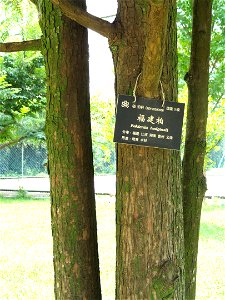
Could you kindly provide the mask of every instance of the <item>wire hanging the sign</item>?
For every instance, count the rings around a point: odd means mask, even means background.
[[[133,91],[134,102],[133,100],[134,104],[136,101],[136,92],[139,76],[140,78],[141,73],[141,71],[137,77]]]
[[[165,101],[165,96],[162,83],[160,79],[160,84],[163,101],[162,106],[164,109]]]

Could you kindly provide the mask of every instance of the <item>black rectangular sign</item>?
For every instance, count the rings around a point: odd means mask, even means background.
[[[114,137],[114,142],[137,145],[179,150],[180,146],[184,111],[184,104],[175,102],[165,101],[163,105],[163,100],[138,97],[135,98],[131,96],[119,95],[117,105],[117,110]]]

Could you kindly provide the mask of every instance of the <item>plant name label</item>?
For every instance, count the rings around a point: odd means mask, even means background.
[[[184,103],[180,103],[168,101],[164,101],[160,99],[153,99],[140,97],[136,97],[136,102],[134,96],[118,95],[115,130],[114,133],[114,142],[144,146],[150,146],[160,148],[180,150],[180,148],[182,129],[184,110]]]

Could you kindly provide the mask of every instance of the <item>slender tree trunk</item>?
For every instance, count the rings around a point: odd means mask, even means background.
[[[184,288],[182,255],[183,251],[183,228],[181,182],[180,174],[181,168],[179,152],[146,147],[118,144],[117,149],[117,201],[116,206],[117,242],[116,299],[184,299]],[[168,100],[176,100],[176,51],[174,47],[176,43],[174,1],[142,1],[120,0],[118,4],[118,13],[116,22],[121,29],[120,34],[110,38],[110,45],[114,59],[116,78],[116,93],[132,95],[137,77],[141,73],[138,83],[137,96],[157,98],[160,94],[159,82],[161,77],[165,91]]]
[[[206,149],[206,130],[208,107],[208,90],[209,68],[210,41],[211,25],[212,0],[194,0],[193,5],[192,46],[191,50],[190,69],[185,77],[188,85],[188,101],[187,124],[185,147],[185,151],[183,163],[183,198],[184,220],[185,256],[185,270],[186,276],[185,280],[186,290],[186,300],[195,300],[197,260],[200,220],[202,203],[206,189],[206,182],[203,174],[204,166],[204,160]]]
[[[83,27],[61,15],[60,10],[52,5],[50,1],[44,0],[39,3],[40,22],[43,34],[43,52],[45,57],[48,85],[46,132],[48,149],[51,190],[51,205],[54,254],[55,290],[56,299],[68,300],[73,299],[101,299],[98,261],[97,238],[94,188],[94,178],[92,156],[89,97],[88,52],[87,30]],[[76,5],[86,9],[85,0],[75,0]]]

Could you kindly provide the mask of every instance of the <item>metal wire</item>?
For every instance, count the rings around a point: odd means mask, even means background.
[[[20,144],[10,147],[3,148],[0,152],[0,177],[12,177],[35,176],[41,176],[47,174],[46,161],[47,163],[47,152],[46,145],[42,144],[38,146],[26,143],[27,144],[20,143]]]

